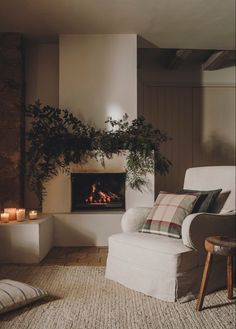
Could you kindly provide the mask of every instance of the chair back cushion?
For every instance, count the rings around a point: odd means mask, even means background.
[[[201,190],[210,190],[223,189],[221,194],[225,195],[228,192],[228,196],[220,212],[221,213],[232,211],[236,209],[235,200],[235,166],[209,166],[207,167],[196,167],[187,169],[185,176],[184,185],[184,189]]]
[[[212,190],[209,191],[189,190],[184,189],[179,193],[184,194],[199,193],[200,195],[198,199],[193,208],[192,213],[209,212],[214,212],[214,208],[215,202],[217,199],[222,189]]]

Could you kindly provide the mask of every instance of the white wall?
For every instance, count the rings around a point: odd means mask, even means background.
[[[47,191],[47,195],[43,203],[43,212],[56,214],[61,213],[71,213],[71,187],[70,176],[62,172],[60,174],[48,182],[47,182],[45,186]],[[82,165],[71,165],[71,172],[75,173],[104,172],[114,173],[117,172],[124,172],[126,164],[126,157],[122,155],[118,155],[120,156],[115,156],[111,159],[105,159],[105,167],[102,166],[100,162],[97,162],[93,157],[89,162]],[[152,206],[154,199],[154,174],[147,174],[147,186],[141,191],[131,189],[127,184],[126,193],[126,210],[132,207],[143,206]],[[121,214],[123,212],[118,212]]]
[[[206,71],[202,70],[201,73],[201,83],[202,85],[227,86],[235,86],[236,80],[236,66],[231,66],[233,67],[224,68],[216,70],[210,71]]]
[[[92,123],[101,128],[105,127],[104,123],[108,116],[119,120],[126,112],[131,120],[137,117],[137,35],[61,35],[59,43],[59,106],[70,110],[78,117]],[[47,196],[43,204],[43,212],[55,213],[55,237],[56,245],[70,246],[75,245],[107,245],[107,240],[110,235],[121,231],[120,222],[123,212],[77,213],[70,214],[70,199],[70,177],[62,173],[46,184]],[[121,157],[116,157],[112,160],[107,161],[104,169],[98,162],[92,160],[86,166],[72,166],[72,172],[124,172],[125,160]],[[126,189],[126,207],[152,205],[154,196],[154,176],[147,176],[151,188],[143,193]]]
[[[70,176],[62,173],[46,184],[47,194],[43,204],[43,213],[54,213],[54,240],[55,246],[70,246],[87,245],[106,246],[108,243],[108,237],[113,234],[121,232],[121,227],[120,222],[124,211],[103,211],[93,212],[86,211],[71,213],[71,191]],[[121,156],[116,156],[112,159],[105,161],[105,168],[98,162],[94,159],[84,165],[71,165],[71,172],[122,172],[125,168],[125,157]],[[154,175],[149,174],[147,178],[149,184],[149,188],[145,188],[143,193],[133,190],[129,187],[126,188],[126,209],[139,206],[152,206],[154,201]]]
[[[59,48],[58,43],[49,43],[31,42],[26,45],[25,62],[26,102],[26,105],[33,104],[38,98],[43,105],[50,105],[56,107],[59,105]],[[25,185],[25,207],[31,209],[39,209],[39,202],[34,193],[28,189],[27,182]],[[26,120],[26,131],[28,127],[28,123]]]
[[[117,212],[112,212],[108,213],[104,212],[100,212],[95,214],[88,213],[64,214],[54,214],[54,245],[59,247],[74,246],[108,246],[108,237],[112,234],[121,232],[121,227],[120,223],[121,213]]]
[[[60,108],[67,108],[80,117],[95,124],[99,127],[104,127],[104,122],[109,115],[115,118],[119,118],[126,112],[132,120],[137,117],[137,36],[133,34],[129,35],[106,35],[60,35],[60,53],[59,102]]]

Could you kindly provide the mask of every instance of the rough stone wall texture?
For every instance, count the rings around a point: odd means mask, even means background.
[[[0,209],[4,207],[19,207],[23,206],[24,199],[23,186],[23,177],[24,143],[24,69],[23,46],[23,40],[21,35],[17,33],[0,33]]]

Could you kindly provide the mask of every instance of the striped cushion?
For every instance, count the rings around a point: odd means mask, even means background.
[[[160,192],[155,202],[153,207],[140,231],[140,232],[158,234],[167,236],[175,238],[181,238],[181,228],[184,218],[191,213],[195,203],[200,195],[198,194],[173,194],[165,192]]]
[[[7,312],[25,305],[40,299],[46,296],[48,294],[40,288],[36,288],[27,284],[7,279],[3,279],[5,280],[0,280],[0,314]]]

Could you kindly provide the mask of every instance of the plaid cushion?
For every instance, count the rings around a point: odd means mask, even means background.
[[[195,203],[200,195],[198,194],[173,194],[165,192],[160,192],[154,204],[154,206],[150,212],[143,226],[140,230],[140,232],[158,234],[167,236],[175,238],[181,238],[181,228],[184,218],[191,213]]]
[[[198,193],[199,195],[199,197],[193,208],[192,213],[207,212],[213,212],[212,210],[216,200],[222,190],[223,189],[221,189],[206,191],[189,190],[184,189],[178,193],[189,194],[193,193],[194,194]]]

